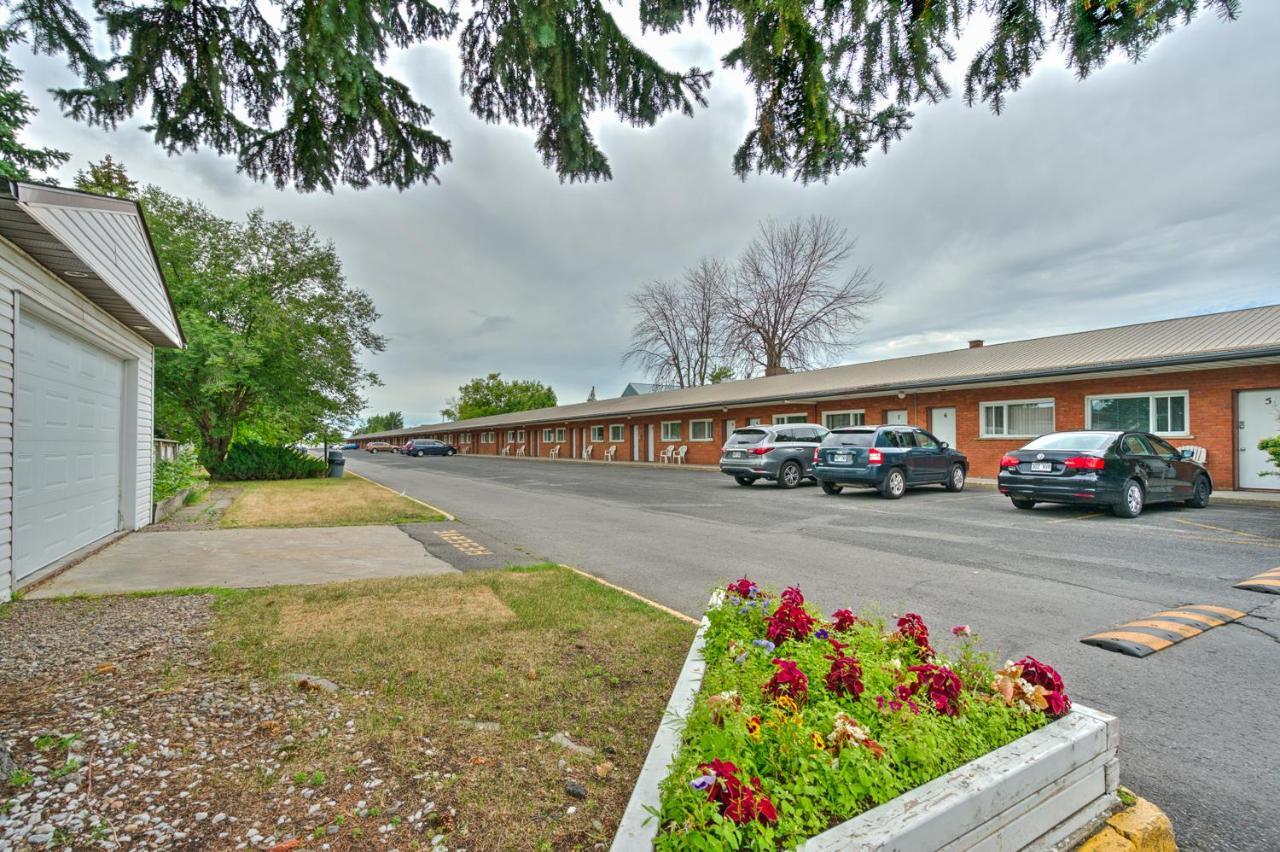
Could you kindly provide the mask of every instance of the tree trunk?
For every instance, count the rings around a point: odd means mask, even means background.
[[[214,479],[218,479],[220,471],[229,449],[231,441],[231,434],[213,434],[201,431],[201,442],[198,452],[198,458],[200,462]]]

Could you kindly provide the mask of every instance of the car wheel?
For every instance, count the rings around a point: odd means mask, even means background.
[[[456,451],[452,449],[448,449],[445,454],[446,456],[450,456],[455,455]]]
[[[1011,498],[1011,502],[1016,509],[1023,510],[1032,510],[1036,504],[1034,500],[1022,498]]]
[[[839,495],[843,490],[842,486],[831,482],[823,481],[820,484],[825,494],[832,495]]]
[[[1122,490],[1122,496],[1120,501],[1112,506],[1113,515],[1123,518],[1135,518],[1141,513],[1145,502],[1145,495],[1141,484],[1136,480],[1130,479],[1125,484]]]
[[[951,469],[945,487],[948,492],[959,492],[963,490],[966,479],[966,474],[963,465],[959,464],[954,464]]]
[[[902,470],[898,468],[894,468],[889,471],[881,489],[881,495],[888,499],[898,499],[902,497],[906,490],[906,482],[905,475]]]
[[[784,463],[779,471],[777,483],[780,488],[787,489],[791,489],[797,487],[800,483],[803,477],[803,472],[801,466],[797,463],[793,461]]]
[[[1197,477],[1193,485],[1193,496],[1184,503],[1189,507],[1198,509],[1207,507],[1210,499],[1211,489],[1208,479],[1203,475]]]
[[[756,480],[754,477],[744,476],[735,476],[734,479],[737,484],[741,486],[752,486]]]

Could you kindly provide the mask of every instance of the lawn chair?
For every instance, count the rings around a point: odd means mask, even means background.
[[[673,457],[673,462],[677,464],[683,464],[688,450],[687,445],[681,445],[676,451]]]
[[[664,447],[658,457],[659,463],[668,463],[672,462],[673,456],[676,449],[672,446],[669,445]]]
[[[616,453],[618,449],[616,445],[610,445],[603,456],[604,460],[610,462],[615,461]]]
[[[592,459],[592,454],[594,446],[595,445],[589,444],[585,445],[582,458],[588,460]]]
[[[1179,448],[1181,450],[1192,450],[1191,460],[1202,464],[1206,463],[1207,457],[1207,451],[1204,447],[1196,445],[1185,445]]]
[[[508,456],[510,453],[511,445],[504,445],[501,449],[499,454],[502,456]]]
[[[560,447],[559,445],[555,445],[550,448],[549,457],[553,459],[557,459],[559,455]]]
[[[525,456],[525,445],[518,445],[516,451],[516,456],[521,457]]]

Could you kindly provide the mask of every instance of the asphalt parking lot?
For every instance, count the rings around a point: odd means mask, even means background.
[[[946,636],[952,624],[969,624],[1000,659],[1032,654],[1063,671],[1072,699],[1120,716],[1122,729],[1121,782],[1166,808],[1185,849],[1279,850],[1280,736],[1275,735],[1280,694],[1280,596],[1234,589],[1234,583],[1280,565],[1280,508],[1213,505],[1204,510],[1154,505],[1133,521],[1074,507],[1040,506],[1030,512],[1017,511],[991,488],[949,494],[936,486],[912,491],[896,502],[862,490],[831,497],[810,486],[787,492],[762,483],[744,489],[718,473],[504,459],[403,457],[349,452],[347,468],[453,512],[472,541],[535,558],[569,563],[691,615],[698,615],[712,586],[744,574],[771,586],[799,584],[810,599],[827,607],[877,608],[887,616],[909,610],[921,613],[937,636]],[[1080,644],[1081,637],[1189,603],[1246,611],[1247,617],[1139,659]]]

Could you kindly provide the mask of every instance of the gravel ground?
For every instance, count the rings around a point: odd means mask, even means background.
[[[318,743],[338,749],[355,738],[355,725],[340,700],[322,692],[302,693],[284,681],[267,683],[209,669],[211,596],[22,601],[0,608],[0,732],[19,770],[0,781],[0,849],[56,848],[147,849],[271,849],[442,848],[454,809],[435,805],[434,794],[448,786],[452,773],[430,770],[410,779],[390,775],[376,755],[364,755],[337,778],[297,772],[289,757]]]

